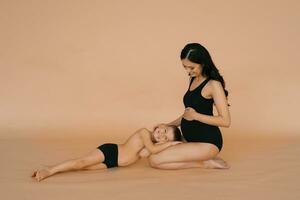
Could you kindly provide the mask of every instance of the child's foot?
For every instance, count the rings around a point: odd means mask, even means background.
[[[49,168],[42,168],[44,169],[37,170],[33,172],[32,177],[36,179],[38,181],[40,181],[52,175],[51,170],[50,172]]]
[[[229,163],[228,165],[227,162],[220,158],[214,157],[216,158],[214,158],[210,160],[204,161],[205,168],[210,169],[229,169],[230,167]]]

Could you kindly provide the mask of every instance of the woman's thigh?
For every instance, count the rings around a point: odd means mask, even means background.
[[[181,162],[196,161],[200,161],[209,160],[216,156],[219,152],[218,148],[214,145],[209,143],[189,142],[187,143],[183,143],[173,146],[172,146],[161,152],[157,154],[151,155],[149,158],[151,165],[158,165],[164,163]]]

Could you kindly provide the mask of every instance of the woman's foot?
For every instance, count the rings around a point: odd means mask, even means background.
[[[202,162],[204,163],[204,167],[208,169],[229,169],[230,167],[230,166],[227,162],[220,158],[216,157],[215,158]]]
[[[52,175],[53,175],[47,166],[46,168],[40,169],[33,172],[32,177],[36,179],[38,181],[40,181]]]

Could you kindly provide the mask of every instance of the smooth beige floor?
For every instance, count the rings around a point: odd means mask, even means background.
[[[41,182],[37,182],[29,177],[33,170],[48,164],[54,164],[66,159],[81,156],[103,142],[100,138],[81,140],[58,139],[38,140],[14,139],[0,140],[1,170],[0,182],[1,194],[1,199],[57,199],[98,199],[204,199],[224,199],[233,200],[276,199],[281,200],[300,199],[300,161],[299,157],[300,149],[300,138],[284,137],[249,136],[250,135],[240,136],[232,134],[226,135],[223,152],[219,155],[233,166],[228,170],[197,169],[175,170],[159,170],[149,167],[147,160],[141,160],[136,164],[126,168],[118,168],[102,171],[98,170],[70,172],[58,174]]]

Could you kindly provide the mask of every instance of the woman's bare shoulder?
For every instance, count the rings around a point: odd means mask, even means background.
[[[211,79],[208,81],[208,85],[215,87],[222,87],[222,85],[220,81]]]
[[[211,92],[218,90],[223,90],[223,87],[220,81],[214,80],[213,81],[212,79],[208,81],[207,86],[208,86],[208,90]]]

